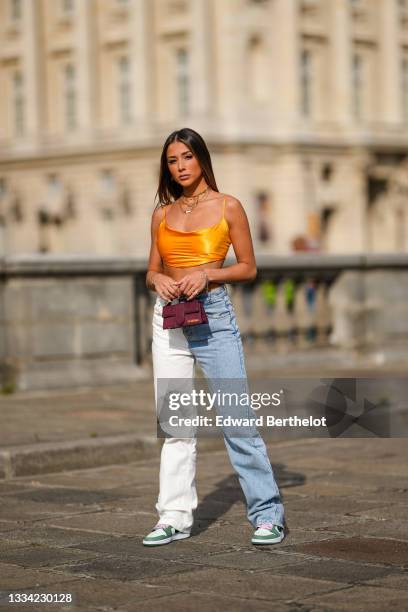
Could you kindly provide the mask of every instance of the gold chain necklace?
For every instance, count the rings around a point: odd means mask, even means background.
[[[200,200],[205,200],[205,195],[209,190],[209,185],[201,192],[193,196],[188,197],[183,195],[180,199],[180,204],[181,208],[185,214],[191,213],[195,208]],[[191,204],[187,201],[192,200]],[[183,208],[185,205],[186,209]]]

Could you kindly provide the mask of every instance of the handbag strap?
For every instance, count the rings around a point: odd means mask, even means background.
[[[178,299],[180,301],[177,303],[186,302],[187,300],[187,298],[183,296],[182,297],[176,298],[172,299],[174,300],[169,300],[166,304],[166,305],[171,304],[176,300]]]

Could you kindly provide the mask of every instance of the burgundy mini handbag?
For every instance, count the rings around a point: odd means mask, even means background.
[[[176,304],[168,304],[164,306],[162,310],[163,322],[163,329],[167,329],[190,326],[196,325],[209,322],[203,305],[198,299],[188,301],[180,301]]]

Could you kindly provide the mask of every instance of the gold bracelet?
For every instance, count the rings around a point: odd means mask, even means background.
[[[154,279],[159,273],[160,275],[160,272],[156,272],[152,278],[151,277],[151,282],[154,288],[155,288]]]

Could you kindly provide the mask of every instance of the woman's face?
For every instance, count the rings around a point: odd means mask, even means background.
[[[189,148],[184,143],[176,141],[169,145],[167,149],[167,164],[172,177],[175,181],[184,187],[187,187],[198,181],[202,176],[202,171],[198,160]]]

